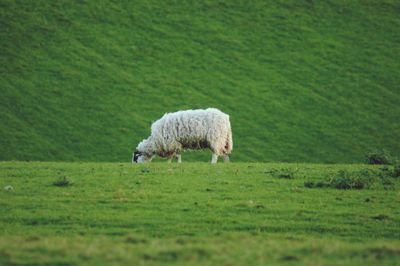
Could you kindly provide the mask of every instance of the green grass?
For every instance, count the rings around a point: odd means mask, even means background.
[[[366,165],[343,165],[236,163],[211,165],[207,163],[168,164],[158,163],[143,165],[119,163],[51,163],[1,162],[0,168],[0,265],[101,265],[110,264],[141,265],[266,265],[395,265],[400,259],[400,227],[399,194],[400,179],[393,175],[396,168]],[[374,183],[361,189],[337,189],[333,187],[306,187],[305,182],[318,182],[342,177],[346,176],[371,177],[366,181]],[[60,186],[54,185],[61,180],[68,180],[68,185]],[[390,178],[391,186],[387,186],[385,178]],[[4,188],[12,185],[12,190]]]
[[[399,166],[396,157],[400,157],[400,92],[400,30],[399,1],[390,0],[284,1],[131,1],[91,0],[31,1],[1,0],[0,8],[0,265],[351,265],[396,265],[400,260]],[[234,147],[231,164],[210,165],[210,152],[183,153],[183,161],[196,163],[173,164],[157,163],[144,165],[128,164],[136,144],[150,134],[150,124],[166,112],[215,106],[230,115],[233,129]],[[367,161],[371,163],[392,163],[397,165],[389,166],[354,164]],[[348,163],[344,164],[301,164],[304,163]]]
[[[240,1],[23,1],[2,0],[0,4],[0,90],[0,160],[85,161],[129,161],[133,150],[139,141],[148,136],[151,123],[167,112],[190,108],[217,107],[231,115],[234,138],[233,161],[339,162],[363,162],[366,152],[384,149],[396,156],[400,156],[400,123],[400,93],[399,2],[390,0],[378,1],[252,1],[248,3]],[[186,160],[210,160],[204,152],[186,155]]]

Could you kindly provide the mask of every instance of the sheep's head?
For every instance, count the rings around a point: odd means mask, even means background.
[[[138,163],[138,160],[141,155],[142,154],[137,151],[135,151],[132,155],[132,163]]]
[[[151,155],[137,151],[136,150],[133,154],[132,159],[132,163],[144,163],[152,161],[153,155]]]
[[[135,152],[133,153],[132,160],[132,164],[133,162],[140,163],[151,162],[155,154],[154,150],[155,150],[154,146],[154,142],[152,140],[150,136],[149,138],[144,140],[139,143],[137,147]]]

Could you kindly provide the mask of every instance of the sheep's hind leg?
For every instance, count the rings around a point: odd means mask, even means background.
[[[211,163],[213,164],[217,163],[218,159],[218,155],[214,153],[213,152],[212,157]]]
[[[176,154],[176,158],[178,163],[181,163],[182,162],[181,158],[181,154]]]
[[[167,158],[167,162],[170,163],[171,163],[174,156],[173,155],[169,155]]]

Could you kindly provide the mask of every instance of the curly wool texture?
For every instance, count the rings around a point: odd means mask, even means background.
[[[209,109],[188,110],[171,113],[167,113],[160,119],[154,122],[151,127],[151,136],[138,144],[137,150],[142,153],[150,155],[155,154],[164,157],[168,157],[175,153],[179,153],[185,149],[202,149],[209,148],[217,155],[226,155],[231,153],[233,147],[232,138],[231,127],[228,115],[215,108],[207,108]]]

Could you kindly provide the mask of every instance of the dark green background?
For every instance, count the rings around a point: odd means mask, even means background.
[[[399,92],[400,70],[400,1],[40,1],[15,1],[1,0],[0,5],[1,50],[0,59],[1,82],[0,113],[0,160],[91,161],[129,161],[133,150],[138,142],[149,135],[151,123],[167,112],[193,108],[217,107],[231,116],[234,139],[233,161],[346,162],[362,162],[367,151],[385,149],[398,157],[400,150],[400,96]],[[184,154],[183,160],[210,160],[209,152]]]

